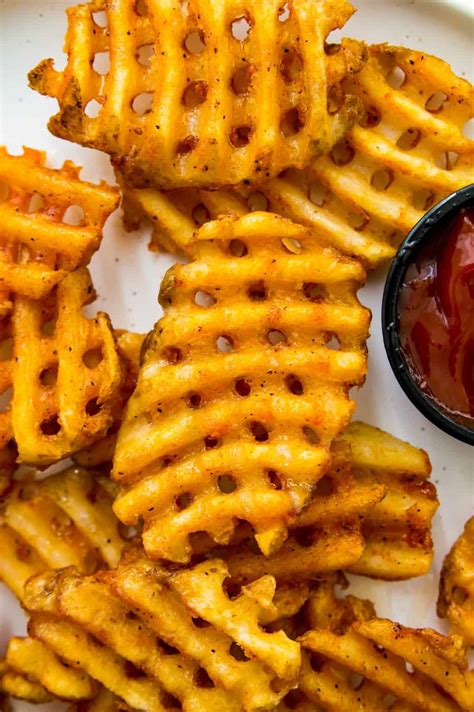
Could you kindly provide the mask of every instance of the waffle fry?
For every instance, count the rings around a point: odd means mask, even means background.
[[[68,468],[39,481],[26,480],[15,483],[6,500],[1,516],[0,539],[2,554],[0,558],[0,577],[21,601],[23,596],[24,584],[29,577],[49,569],[75,565],[79,570],[90,573],[99,567],[116,565],[125,541],[118,532],[116,519],[112,511],[113,496],[110,491],[111,484],[107,479],[85,470],[77,468]]]
[[[251,192],[165,191],[133,188],[124,183],[126,228],[136,228],[143,214],[151,219],[153,227],[152,246],[172,252],[186,252],[199,225],[226,213],[243,214],[256,209],[273,211],[316,230],[319,236],[344,253],[358,257],[370,268],[393,256],[401,240],[430,206],[453,191],[474,181],[473,157],[474,143],[463,135],[463,127],[472,115],[473,98],[471,84],[454,75],[447,64],[436,58],[410,50],[374,44],[369,50],[369,59],[365,67],[347,86],[346,90],[355,94],[365,107],[362,120],[332,152],[316,160],[305,171],[291,170]],[[404,79],[404,83],[395,90],[392,85]]]
[[[324,45],[329,32],[344,25],[354,10],[346,0],[290,1],[288,16],[281,15],[281,0],[226,0],[222,2],[189,1],[185,6],[160,0],[138,6],[131,0],[98,0],[68,9],[69,28],[66,36],[67,68],[57,73],[52,59],[44,60],[28,74],[31,88],[57,99],[61,111],[48,122],[52,134],[110,153],[113,162],[134,185],[179,187],[235,185],[245,181],[260,183],[291,165],[302,167],[313,157],[330,149],[358,115],[358,102],[341,88],[342,80],[360,70],[365,60],[365,46],[360,42],[345,40],[337,47]],[[103,14],[98,25],[98,12]]]
[[[398,580],[423,575],[429,570],[433,556],[433,545],[431,537],[431,521],[438,504],[435,487],[428,480],[431,467],[426,453],[374,427],[353,421],[346,429],[332,448],[333,461],[331,468],[318,484],[311,502],[291,526],[289,537],[278,551],[266,558],[260,554],[248,531],[242,534],[240,543],[226,549],[218,550],[218,555],[226,560],[233,580],[245,582],[265,573],[273,576],[279,581],[318,579],[330,572],[341,569],[375,578]],[[195,550],[197,554],[204,553],[210,546],[208,540]]]
[[[91,572],[99,568],[116,565],[126,540],[124,531],[119,531],[112,507],[114,485],[108,479],[80,468],[68,468],[37,482],[31,479],[15,482],[3,508],[0,527],[0,577],[22,601],[25,582],[32,576],[53,568],[75,565],[80,571]],[[6,671],[1,678],[0,688],[14,697],[32,702],[41,703],[53,698],[82,699],[95,695],[96,686],[84,673],[67,667],[50,651],[39,642],[28,638],[11,638],[8,649]]]
[[[344,599],[336,598],[330,586],[322,585],[311,599],[308,614],[309,620],[314,629],[304,634],[300,640],[308,654],[303,656],[303,667],[299,685],[301,690],[314,702],[329,712],[349,712],[353,710],[393,710],[437,712],[458,712],[472,710],[474,702],[474,672],[467,672],[467,661],[459,638],[449,638],[429,629],[410,629],[387,620],[375,618],[372,604],[349,596]]]
[[[174,574],[168,574],[148,560],[130,556],[117,569],[87,578],[73,569],[47,573],[31,579],[26,586],[25,605],[31,613],[29,633],[68,662],[78,664],[105,687],[134,708],[162,710],[168,694],[180,701],[187,712],[202,710],[233,712],[272,708],[294,683],[300,664],[299,645],[288,638],[283,632],[267,633],[260,626],[275,620],[281,615],[294,615],[308,596],[303,591],[289,589],[275,596],[275,581],[266,576],[245,588],[235,599],[230,599],[222,588],[228,572],[221,561],[206,562],[192,569]]]
[[[160,299],[166,314],[147,341],[144,362],[118,438],[113,475],[124,487],[115,504],[116,514],[123,523],[134,524],[142,517],[145,522],[143,538],[148,557],[187,562],[192,549],[188,536],[204,530],[219,544],[229,543],[237,519],[248,521],[255,529],[258,546],[267,555],[278,548],[286,537],[287,525],[308,500],[311,490],[328,467],[330,443],[348,421],[354,407],[348,397],[348,388],[363,381],[366,369],[366,340],[370,315],[357,301],[356,290],[365,277],[359,264],[341,257],[330,248],[321,247],[313,234],[276,216],[258,212],[240,219],[228,218],[203,227],[194,244],[195,260],[189,265],[177,265],[169,271],[162,285]],[[335,349],[327,346],[332,336]]]
[[[316,229],[342,252],[360,257],[368,266],[375,266],[382,260],[393,256],[402,239],[429,207],[450,193],[474,181],[474,142],[463,135],[463,128],[473,115],[473,92],[470,83],[456,76],[445,62],[427,54],[408,49],[383,45],[369,47],[369,59],[364,69],[346,88],[360,98],[364,105],[364,115],[348,136],[327,155],[315,160],[305,176],[291,174],[271,184],[268,193],[272,209]]]
[[[87,468],[107,467],[111,468],[117,437],[117,433],[121,423],[125,406],[136,385],[140,361],[140,354],[145,336],[141,334],[125,331],[115,331],[117,350],[123,366],[123,383],[121,389],[120,402],[115,409],[114,416],[114,421],[104,437],[90,445],[73,454],[72,458],[79,466]]]
[[[9,706],[5,707],[1,705],[2,701],[10,697],[18,699],[34,704],[45,704],[52,701],[53,699],[46,689],[39,684],[32,681],[23,675],[19,675],[8,669],[4,676],[0,676],[0,708],[3,712],[12,708]]]
[[[92,697],[96,692],[97,687],[88,675],[81,670],[68,665],[60,661],[58,657],[40,642],[31,638],[14,638],[9,641],[6,661],[8,666],[8,672],[2,677],[2,686],[5,691],[15,697],[37,703],[47,702],[52,699],[49,690],[54,690],[55,697],[62,699],[86,699]],[[38,679],[42,680],[42,685],[34,681]]]
[[[233,546],[218,550],[217,554],[226,560],[232,579],[240,583],[246,583],[263,574],[270,574],[280,582],[314,579],[340,569],[346,569],[359,560],[363,553],[365,544],[360,522],[368,513],[386,494],[387,488],[380,483],[358,484],[353,474],[350,449],[342,439],[332,447],[332,460],[331,469],[318,483],[311,502],[291,527],[288,538],[279,550],[266,558],[260,553],[250,532],[242,533],[241,542]]]
[[[467,646],[474,646],[474,516],[467,521],[463,532],[455,543],[445,559],[441,573],[438,603],[437,607],[438,617],[447,618],[454,632],[462,636]]]
[[[33,299],[41,299],[71,271],[88,262],[92,254],[100,245],[104,223],[119,202],[118,190],[102,182],[99,186],[79,180],[80,169],[68,160],[60,169],[45,168],[45,153],[26,147],[20,156],[10,156],[4,147],[0,147],[0,219],[2,226],[0,245],[0,318],[10,313],[13,305],[11,296],[16,294]]]
[[[387,487],[387,495],[368,512],[362,524],[362,532],[365,542],[364,550],[360,559],[347,569],[353,573],[389,580],[400,580],[422,575],[429,571],[433,557],[433,543],[431,535],[432,519],[439,505],[435,485],[430,482],[431,464],[425,452],[378,429],[362,423],[354,422],[344,431],[343,440],[351,446],[353,472],[359,485],[369,487],[377,484]]]
[[[52,304],[17,298],[13,315],[14,363],[12,376],[14,388],[11,412],[13,431],[18,448],[20,461],[44,466],[59,460],[101,438],[113,422],[114,407],[118,401],[122,378],[121,366],[108,316],[101,312],[92,320],[82,315],[82,307],[94,300],[94,292],[88,271],[84,268],[69,275],[59,284]]]

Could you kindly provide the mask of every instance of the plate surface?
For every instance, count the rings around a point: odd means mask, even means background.
[[[435,609],[439,572],[444,556],[474,510],[474,461],[472,448],[456,441],[433,426],[413,407],[396,382],[384,352],[380,323],[380,312],[385,268],[371,275],[360,298],[373,311],[372,334],[369,344],[369,375],[365,386],[357,395],[357,418],[378,426],[428,451],[433,465],[432,478],[438,488],[441,504],[434,521],[435,560],[430,574],[408,582],[385,583],[352,576],[351,592],[370,598],[375,602],[379,614],[415,627],[430,626],[446,632],[445,622],[437,620]],[[46,129],[47,119],[56,111],[56,101],[42,97],[27,88],[26,72],[44,57],[56,57],[59,69],[63,66],[62,44],[66,25],[64,8],[73,3],[62,0],[0,0],[0,71],[0,140],[11,152],[19,153],[23,144],[48,151],[49,165],[58,166],[67,157],[84,166],[82,176],[89,180],[114,179],[107,158],[101,154],[55,138]],[[360,8],[344,29],[344,34],[374,42],[400,44],[438,55],[450,62],[456,72],[472,81],[472,9],[466,0],[352,0]],[[108,222],[102,248],[92,261],[92,274],[100,296],[94,306],[109,312],[116,327],[148,331],[161,313],[156,297],[162,276],[173,261],[171,257],[148,252],[146,232],[125,234],[118,211]],[[0,583],[0,655],[10,635],[24,633],[23,615],[11,594]],[[17,704],[15,709],[24,710],[30,705]],[[49,705],[50,710],[59,709],[61,705]]]

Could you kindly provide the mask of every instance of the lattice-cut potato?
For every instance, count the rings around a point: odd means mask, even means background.
[[[51,694],[40,684],[30,679],[25,675],[15,673],[5,662],[2,675],[2,667],[0,664],[0,709],[4,712],[10,712],[11,708],[9,704],[11,698],[19,699],[34,704],[45,704],[53,700]]]
[[[310,159],[330,149],[358,116],[359,102],[341,87],[342,81],[362,69],[366,56],[364,44],[346,39],[338,47],[324,43],[330,31],[342,27],[354,11],[347,0],[291,0],[283,12],[280,0],[190,0],[185,3],[168,0],[147,0],[138,4],[133,0],[96,0],[69,9],[65,51],[69,57],[65,71],[57,72],[51,59],[44,60],[28,74],[31,88],[58,100],[60,112],[50,120],[49,127],[53,134],[109,153],[115,166],[135,185],[171,187],[236,185],[246,181],[260,183],[290,166],[304,167]]]
[[[114,486],[110,480],[89,470],[71,467],[40,480],[27,479],[15,482],[5,501],[1,516],[0,531],[0,577],[22,601],[25,582],[32,576],[55,568],[74,565],[80,570],[89,573],[102,568],[116,565],[129,534],[121,528],[112,510]],[[0,688],[12,696],[32,702],[41,703],[53,698],[82,699],[94,695],[97,687],[83,671],[70,669],[39,641],[34,641],[30,638],[12,638],[9,644],[5,671],[1,679]]]
[[[75,565],[79,570],[90,573],[99,568],[117,565],[125,540],[112,509],[113,495],[110,491],[111,483],[105,478],[89,470],[71,467],[41,480],[28,480],[15,482],[7,497],[1,514],[0,537],[2,555],[0,559],[0,577],[21,600],[26,580],[33,575],[49,569]]]
[[[433,556],[433,545],[431,537],[431,519],[438,506],[435,487],[428,480],[431,467],[426,453],[374,427],[353,421],[332,446],[332,467],[317,484],[310,503],[291,525],[288,538],[279,550],[266,558],[260,553],[248,528],[240,527],[234,536],[231,546],[217,550],[219,556],[225,559],[234,580],[244,582],[266,573],[281,581],[318,579],[332,571],[342,569],[376,578],[398,580],[423,575],[429,570]],[[213,547],[207,536],[193,541],[195,555],[206,554]]]
[[[66,664],[60,660],[57,656],[39,641],[30,637],[26,638],[13,637],[9,641],[6,660],[8,669],[1,680],[2,689],[13,697],[36,703],[44,703],[56,698],[70,700],[92,698],[96,692],[97,687],[93,680],[82,670]]]
[[[269,556],[262,555],[249,531],[237,531],[237,537],[242,541],[234,542],[232,546],[218,550],[218,554],[225,559],[233,580],[242,583],[248,582],[265,573],[274,576],[279,582],[318,579],[330,572],[348,568],[359,560],[364,551],[365,541],[362,531],[361,523],[375,505],[385,496],[387,489],[386,485],[374,481],[370,483],[359,483],[355,477],[352,468],[350,447],[345,443],[343,437],[333,445],[331,467],[327,474],[318,481],[310,503],[291,526],[289,536],[280,549]],[[199,556],[198,542],[195,542],[195,551]],[[205,551],[205,541],[200,545]]]
[[[358,262],[342,257],[329,247],[322,246],[314,234],[275,215],[256,213],[239,218],[228,218],[205,225],[195,238],[193,262],[173,267],[163,281],[160,298],[166,314],[148,338],[136,391],[130,400],[117,443],[113,475],[124,486],[115,503],[116,514],[123,523],[134,524],[141,518],[145,521],[143,540],[148,556],[182,562],[188,561],[192,550],[189,536],[205,530],[219,545],[230,542],[236,520],[248,521],[254,528],[258,545],[266,556],[279,548],[287,534],[287,525],[309,500],[312,489],[329,466],[331,441],[348,422],[354,406],[348,396],[349,387],[363,382],[366,370],[366,339],[371,314],[359,304],[356,294],[366,275]]]
[[[356,94],[364,103],[364,115],[343,140],[333,148],[329,154],[316,160],[304,176],[292,174],[271,184],[268,195],[271,203],[294,219],[316,228],[343,252],[355,255],[374,267],[381,259],[393,256],[401,240],[429,207],[450,193],[474,181],[474,143],[462,131],[473,115],[474,98],[472,84],[455,75],[448,64],[438,58],[413,50],[385,45],[375,45],[369,48],[369,59],[362,72],[345,87]]]
[[[362,523],[362,531],[365,541],[364,550],[360,559],[349,568],[350,572],[388,580],[398,580],[423,575],[429,571],[433,557],[433,543],[431,535],[432,519],[439,505],[436,488],[430,480],[431,464],[426,452],[374,427],[358,422],[352,422],[343,433],[343,440],[350,445],[352,465],[355,478],[360,486],[368,487],[377,484],[387,487],[387,492],[383,499],[369,510]]]
[[[245,197],[236,191],[195,189],[160,190],[152,188],[135,188],[125,181],[122,175],[117,170],[116,174],[123,192],[122,206],[124,213],[124,225],[127,230],[131,231],[139,228],[144,217],[148,218],[153,228],[149,248],[154,251],[164,251],[186,255],[196,233],[200,226],[207,222],[229,214],[242,216],[250,211]],[[259,191],[260,201],[260,209],[267,210],[268,201],[263,194]]]
[[[113,422],[105,436],[91,445],[83,448],[72,455],[73,460],[81,467],[92,468],[111,468],[118,430],[121,424],[125,406],[136,385],[139,369],[141,349],[146,335],[116,329],[115,333],[117,350],[121,359],[123,370],[123,381],[120,392],[120,402],[115,409]]]
[[[129,187],[124,183],[126,226],[134,229],[142,215],[149,216],[153,226],[152,245],[173,252],[185,252],[200,224],[228,212],[242,214],[256,209],[276,212],[315,229],[322,238],[344,253],[360,258],[370,268],[393,256],[402,238],[430,206],[451,192],[474,181],[473,141],[463,135],[463,128],[472,116],[473,97],[471,84],[455,75],[446,63],[434,57],[411,50],[383,45],[369,47],[369,59],[365,67],[345,88],[356,95],[365,107],[362,119],[331,152],[313,162],[304,171],[292,169],[256,190],[234,193],[227,191],[159,191]]]
[[[12,310],[12,295],[18,295],[34,299],[41,299],[71,271],[88,263],[92,254],[100,245],[104,223],[119,202],[119,191],[103,182],[98,185],[85,182],[79,179],[80,168],[67,160],[60,169],[46,168],[44,152],[25,147],[23,154],[18,156],[9,155],[5,147],[0,147],[0,221],[2,225],[0,240],[0,318]]]
[[[460,638],[444,636],[430,629],[410,629],[392,621],[376,618],[372,603],[348,596],[344,599],[337,598],[328,586],[323,584],[312,597],[307,613],[308,623],[313,629],[305,633],[300,639],[305,651],[299,687],[313,702],[328,712],[349,712],[353,710],[392,710],[396,712],[456,712],[472,710],[474,703],[474,672],[467,671],[467,662]]]
[[[59,460],[101,438],[112,424],[116,407],[119,402],[122,382],[122,368],[109,318],[105,313],[99,312],[94,319],[83,315],[83,307],[93,301],[95,295],[88,270],[82,267],[64,278],[55,292],[44,302],[18,297],[15,302],[12,325],[14,346],[12,424],[21,462],[46,465]]]
[[[270,633],[261,628],[279,617],[295,615],[308,596],[296,588],[275,594],[275,581],[266,576],[246,588],[233,600],[222,589],[228,572],[221,561],[207,562],[177,574],[170,574],[148,560],[130,555],[117,569],[88,578],[71,568],[34,577],[27,583],[25,604],[31,615],[29,631],[35,641],[39,641],[66,661],[78,665],[93,678],[133,708],[158,710],[174,707],[190,712],[235,712],[273,708],[296,681],[300,660],[299,644],[292,641],[281,631]],[[170,694],[177,704],[170,704]],[[206,593],[213,601],[211,608]]]
[[[446,557],[441,572],[437,610],[439,616],[448,619],[454,633],[461,635],[468,646],[474,646],[474,517],[471,517],[466,523],[464,530],[455,543]]]

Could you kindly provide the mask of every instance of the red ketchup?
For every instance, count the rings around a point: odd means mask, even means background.
[[[474,208],[462,209],[454,220],[435,238],[418,252],[415,262],[408,267],[399,297],[399,317],[401,344],[409,369],[420,388],[430,397],[452,418],[463,425],[474,430]]]

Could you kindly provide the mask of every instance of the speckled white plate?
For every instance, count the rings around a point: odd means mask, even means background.
[[[433,462],[433,480],[437,484],[441,505],[434,521],[435,560],[430,575],[404,583],[382,583],[352,576],[352,591],[373,599],[380,615],[390,617],[410,626],[430,626],[446,631],[445,623],[436,618],[435,607],[440,567],[444,556],[474,509],[474,465],[473,450],[444,434],[423,418],[405,396],[395,381],[384,352],[380,324],[380,308],[385,270],[380,270],[370,277],[361,299],[373,310],[372,336],[370,340],[369,376],[366,385],[358,394],[358,417],[383,428],[427,450]],[[26,83],[26,72],[44,57],[57,57],[59,67],[63,66],[62,44],[66,25],[64,9],[69,3],[64,0],[0,0],[1,106],[0,140],[13,152],[19,152],[23,144],[48,150],[50,165],[59,165],[67,157],[84,166],[83,176],[93,182],[102,178],[114,180],[106,156],[52,137],[45,128],[48,118],[55,111],[56,103],[29,90]],[[345,34],[374,42],[386,42],[404,45],[438,55],[450,62],[456,72],[472,80],[473,23],[474,12],[467,0],[351,0],[360,8],[344,29]],[[115,326],[143,331],[148,330],[160,315],[157,296],[160,280],[173,259],[147,252],[147,235],[141,233],[125,234],[118,211],[108,222],[103,246],[93,260],[92,271],[100,296],[95,306],[110,312]],[[15,600],[5,588],[0,587],[0,654],[10,635],[24,633],[24,618]],[[17,709],[25,709],[29,705],[18,704]]]

